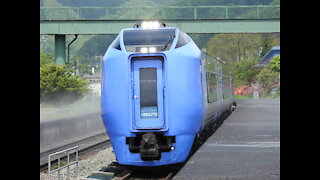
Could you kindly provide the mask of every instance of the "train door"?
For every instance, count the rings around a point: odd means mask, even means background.
[[[163,64],[161,60],[135,60],[133,63],[133,91],[134,119],[135,129],[161,129],[165,126],[163,104]]]

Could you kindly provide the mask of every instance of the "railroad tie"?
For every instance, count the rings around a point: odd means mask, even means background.
[[[82,177],[83,178],[79,178],[79,180],[98,180],[96,178],[92,178]]]
[[[113,172],[107,172],[99,171],[95,171],[90,174],[95,175],[101,175],[112,176],[113,178],[114,174]]]

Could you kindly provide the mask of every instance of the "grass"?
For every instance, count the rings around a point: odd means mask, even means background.
[[[276,94],[270,95],[261,96],[258,98],[266,98],[270,99],[279,98],[280,96],[280,92],[279,90]],[[248,95],[234,95],[234,99],[247,99],[254,98],[252,96]]]
[[[247,96],[243,95],[234,95],[234,99],[246,99],[253,98],[249,95],[245,95]]]
[[[68,165],[67,164],[67,162],[65,161],[60,161],[60,168],[61,167]],[[55,166],[51,166],[51,170],[54,170],[58,168],[59,166],[57,165],[53,165]]]

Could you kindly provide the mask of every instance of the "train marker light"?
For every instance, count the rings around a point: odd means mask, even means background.
[[[141,27],[144,29],[155,29],[160,27],[160,23],[156,21],[152,21],[148,22],[142,22]]]

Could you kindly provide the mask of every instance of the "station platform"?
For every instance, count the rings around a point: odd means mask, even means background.
[[[184,166],[175,176],[173,180],[222,180],[226,179],[231,180],[247,180],[266,179],[270,180],[275,179],[280,179],[280,99],[242,99],[237,101],[237,105],[236,109],[223,123],[212,136],[208,138],[204,144],[198,149]]]

